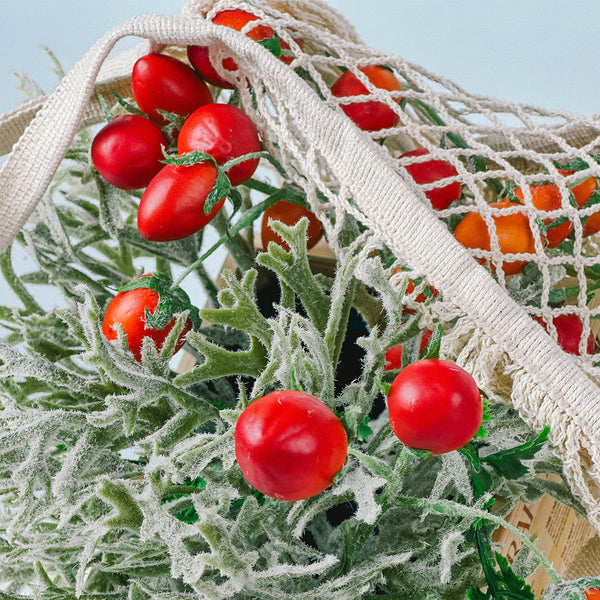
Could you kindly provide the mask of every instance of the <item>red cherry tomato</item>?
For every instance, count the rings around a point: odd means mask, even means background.
[[[94,165],[102,177],[108,182],[118,188],[128,190],[145,187],[164,165],[160,162],[163,158],[163,148],[169,146],[159,127],[150,120],[138,115],[125,115],[116,117],[96,134],[91,147],[91,157]]]
[[[146,328],[145,315],[146,308],[153,315],[159,301],[159,296],[157,292],[148,288],[138,288],[118,293],[111,301],[106,311],[102,326],[102,332],[109,341],[117,339],[116,323],[120,324],[126,336],[128,346],[137,361],[141,363],[141,350],[144,337],[149,336],[154,342],[159,351],[176,321],[175,317],[163,329]],[[176,347],[176,351],[180,349],[185,341],[185,337],[192,324],[189,318],[180,336]]]
[[[159,109],[185,117],[202,105],[212,102],[212,95],[207,85],[188,65],[170,56],[158,54],[149,54],[137,60],[133,68],[132,77],[132,91],[139,108],[161,124],[166,120],[158,114],[157,109]]]
[[[295,225],[302,217],[307,217],[309,221],[307,232],[307,249],[311,248],[318,243],[323,234],[323,228],[321,223],[314,213],[302,206],[282,200],[272,205],[264,212],[262,221],[261,232],[262,245],[264,250],[267,250],[269,242],[273,242],[283,247],[286,251],[290,251],[289,245],[269,226],[269,219],[279,221],[289,226]]]
[[[210,154],[220,166],[229,160],[246,154],[261,151],[260,142],[257,130],[251,119],[239,108],[226,104],[211,103],[200,107],[191,114],[185,122],[179,134],[178,141],[178,153],[182,154],[195,150]],[[240,163],[229,169],[227,173],[231,182],[235,186],[247,181],[255,171],[260,159],[254,158]]]
[[[225,89],[233,89],[235,86],[221,77],[219,75],[209,59],[209,47],[192,45],[194,46],[188,46],[187,51],[188,60],[204,80],[213,86]]]
[[[450,163],[443,160],[433,159],[428,161],[409,164],[404,167],[417,184],[429,184],[448,177],[458,176],[458,174],[455,168]],[[457,180],[442,187],[432,189],[424,193],[435,209],[442,210],[461,197],[461,184]],[[424,148],[419,148],[402,154],[400,158],[419,156],[429,154],[428,150]]]
[[[241,414],[235,427],[235,452],[238,463],[246,480],[257,489],[268,496],[282,500],[294,501],[308,498],[321,492],[332,484],[333,478],[342,468],[347,456],[347,439],[345,431],[339,419],[322,401],[306,393],[290,390],[281,390],[266,395],[251,403]]]
[[[481,424],[483,412],[482,401],[477,385],[469,374],[453,362],[439,359],[425,359],[406,366],[393,381],[388,396],[388,408],[391,427],[397,437],[408,447],[430,451],[437,455],[460,448],[472,439]]]
[[[143,237],[152,241],[170,241],[188,237],[203,228],[217,213],[224,203],[224,199],[219,201],[207,216],[204,211],[204,204],[216,181],[217,171],[215,166],[207,162],[203,162],[191,166],[167,165],[154,177],[142,195],[138,210],[138,229]]]
[[[585,595],[587,600],[600,600],[600,590],[593,588],[591,588],[585,591]]]
[[[387,349],[385,353],[385,359],[384,370],[387,371],[400,369],[402,366],[402,350],[403,344],[398,344],[400,345],[393,346]],[[433,332],[429,329],[425,329],[422,334],[419,349],[419,353],[422,353],[425,349],[431,338]]]
[[[553,323],[556,328],[557,334],[557,342],[565,352],[580,356],[579,344],[583,333],[583,323],[577,315],[571,313],[559,315],[553,318]],[[595,347],[595,337],[591,331],[586,342],[586,350],[588,354],[593,354]],[[547,331],[547,326],[541,317],[534,317],[534,319],[542,325]]]
[[[400,117],[388,105],[378,101],[366,101],[347,104],[342,104],[342,110],[362,129],[368,131],[375,131],[396,126]],[[360,95],[368,95],[370,90],[350,71],[345,71],[331,87],[331,91],[334,96],[343,98]],[[389,69],[376,65],[372,65],[359,68],[367,77],[373,86],[390,91],[400,91],[402,88],[400,83]],[[399,102],[400,98],[395,100]]]
[[[219,76],[209,57],[209,49],[205,47],[192,45],[187,48],[188,59],[205,81],[217,87],[231,89],[235,86]],[[237,31],[241,31],[247,23],[260,18],[255,15],[240,9],[223,10],[216,14],[212,20],[215,24],[228,27]],[[247,37],[256,41],[273,38],[275,34],[271,27],[263,25],[257,25],[248,31]],[[238,67],[233,58],[224,58],[222,67],[231,71],[236,71]],[[281,55],[281,60],[286,64],[290,64],[294,58],[289,55]],[[289,50],[290,46],[285,41],[280,39],[281,50]]]

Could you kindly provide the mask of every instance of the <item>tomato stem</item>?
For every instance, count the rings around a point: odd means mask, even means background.
[[[222,245],[227,243],[231,236],[236,236],[245,228],[258,219],[269,206],[286,197],[286,190],[269,186],[271,189],[275,190],[269,197],[262,202],[253,206],[244,212],[240,218],[229,230],[225,232],[217,242],[205,252],[195,261],[186,268],[173,284],[173,287],[180,285],[183,280],[193,271],[198,269],[203,262],[209,257]],[[216,218],[213,221],[215,224]]]
[[[220,210],[213,219],[212,223],[217,232],[222,236],[223,242],[241,269],[245,271],[253,267],[254,262],[253,257],[253,251],[247,245],[246,241],[239,235],[239,231],[233,231],[228,229],[228,223],[226,215],[223,210]]]

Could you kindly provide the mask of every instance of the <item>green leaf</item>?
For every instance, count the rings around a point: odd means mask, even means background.
[[[558,161],[553,161],[554,165],[557,169],[572,171],[578,171],[588,169],[590,165],[586,161],[579,157],[577,157],[566,162],[562,163]],[[600,154],[594,153],[589,153],[590,158],[597,163],[600,164]]]
[[[209,215],[217,203],[226,197],[230,195],[232,188],[231,182],[223,170],[219,168],[216,181],[204,204],[204,214]]]
[[[440,323],[436,328],[431,337],[427,345],[419,355],[419,359],[438,359],[440,355],[440,351],[442,338],[443,334],[443,328]]]
[[[105,119],[109,124],[114,117],[113,113],[109,108],[107,103],[105,99],[101,94],[97,94],[96,98],[102,110]]]
[[[294,292],[302,302],[315,326],[323,333],[326,329],[330,307],[330,300],[321,287],[311,270],[306,247],[308,219],[304,217],[294,226],[289,226],[277,221],[272,222],[272,229],[286,241],[290,248],[289,252],[277,244],[269,243],[268,252],[257,255],[257,263],[274,271]]]
[[[370,420],[368,416],[363,419],[363,421],[359,424],[358,431],[358,437],[360,441],[366,441],[369,437],[373,435],[373,432],[370,426]]]
[[[482,421],[477,431],[474,436],[474,439],[485,440],[487,433],[485,423],[489,423],[492,419],[492,416],[489,409],[489,404],[485,396],[484,392],[480,389],[480,393],[482,397],[483,410]]]
[[[474,495],[475,499],[480,498],[486,493],[493,488],[494,481],[492,476],[483,464],[479,456],[478,447],[473,441],[468,443],[458,450],[468,458],[470,469]]]
[[[280,41],[278,37],[274,37],[260,40],[257,42],[268,50],[275,56],[278,58],[281,56],[281,45]]]
[[[118,104],[122,106],[128,113],[148,118],[148,115],[142,111],[135,105],[124,100],[118,93],[113,91],[112,94],[115,98],[117,100]]]
[[[532,460],[535,456],[547,442],[550,430],[549,427],[544,427],[541,432],[530,441],[519,446],[498,452],[481,458],[482,461],[489,465],[500,475],[508,479],[518,479],[524,476],[528,471],[527,467],[521,463],[524,460]]]

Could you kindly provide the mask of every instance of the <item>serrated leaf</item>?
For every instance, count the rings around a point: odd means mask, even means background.
[[[496,453],[482,457],[481,460],[492,467],[498,474],[508,479],[517,479],[524,476],[528,471],[527,467],[521,463],[524,460],[532,460],[535,456],[547,442],[550,430],[549,427],[545,427],[538,435],[528,442],[516,447],[500,451]]]

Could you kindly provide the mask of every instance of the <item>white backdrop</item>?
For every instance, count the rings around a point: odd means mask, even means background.
[[[378,49],[395,53],[436,73],[448,77],[472,92],[545,107],[587,114],[600,113],[600,75],[596,65],[598,30],[600,23],[600,3],[595,0],[575,0],[567,4],[558,0],[500,0],[494,3],[470,0],[329,0],[330,4],[345,15],[354,25],[365,42]],[[51,90],[56,82],[50,71],[50,63],[38,46],[43,44],[54,50],[65,67],[70,67],[107,29],[132,16],[145,13],[177,14],[184,0],[0,0],[0,113],[11,110],[23,96],[14,89],[16,80],[9,74],[11,70],[24,71],[40,83],[45,90]]]

